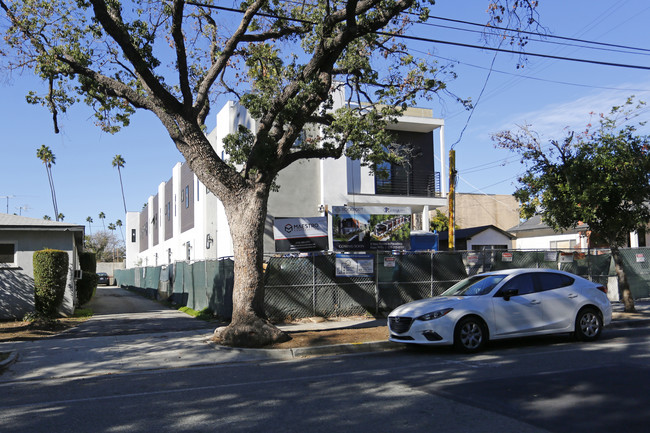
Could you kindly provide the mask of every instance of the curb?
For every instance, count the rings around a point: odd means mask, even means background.
[[[605,329],[612,328],[617,328],[615,329],[624,328],[631,328],[642,327],[650,325],[650,319],[627,319],[625,320],[613,320],[609,325],[605,327]]]
[[[346,354],[376,352],[398,350],[404,348],[403,344],[387,341],[375,341],[377,342],[354,343],[334,345],[306,347],[300,348],[287,349],[293,358],[297,358],[313,356],[322,356]],[[631,319],[629,320],[619,320],[613,321],[604,329],[611,329],[634,328],[648,326],[650,325],[650,319]]]
[[[5,360],[0,361],[0,371],[1,371],[10,365],[17,360],[17,352],[13,351],[8,353],[9,354],[8,358],[4,359]]]

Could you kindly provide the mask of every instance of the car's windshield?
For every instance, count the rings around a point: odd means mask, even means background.
[[[442,296],[478,296],[487,294],[500,282],[507,276],[497,274],[495,275],[479,275],[468,278],[457,283],[443,293]]]

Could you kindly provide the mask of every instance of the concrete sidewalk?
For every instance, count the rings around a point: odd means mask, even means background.
[[[67,338],[63,336],[32,341],[0,343],[0,352],[11,352],[10,358],[0,362],[0,383],[19,381],[103,375],[137,371],[167,369],[261,361],[288,360],[300,357],[391,350],[401,349],[403,345],[386,341],[367,343],[309,347],[294,349],[242,349],[217,346],[208,341],[212,334],[212,329],[192,329],[181,331],[83,337],[78,335]],[[386,319],[373,319],[351,320],[342,319],[311,323],[280,325],[282,330],[293,331],[319,330],[376,326],[386,326]],[[614,303],[614,319],[610,327],[615,328],[650,325],[650,299],[636,302],[637,315],[622,315],[623,306],[618,303]],[[97,320],[107,320],[98,316]]]

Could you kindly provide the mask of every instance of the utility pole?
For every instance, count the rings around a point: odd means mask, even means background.
[[[452,148],[449,153],[449,184],[448,205],[449,213],[448,234],[449,232],[448,241],[449,252],[455,250],[455,193],[456,177],[457,173],[455,167],[455,152]]]

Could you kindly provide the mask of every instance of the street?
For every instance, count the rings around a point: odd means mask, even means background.
[[[87,377],[10,382],[0,385],[0,431],[24,432],[221,431],[308,432],[355,431],[388,432],[392,431],[521,432],[646,432],[650,421],[650,396],[647,391],[650,383],[650,329],[607,329],[596,343],[576,343],[566,337],[519,340],[492,344],[487,351],[471,356],[459,354],[448,348],[411,348],[390,352],[282,361],[254,362]]]

